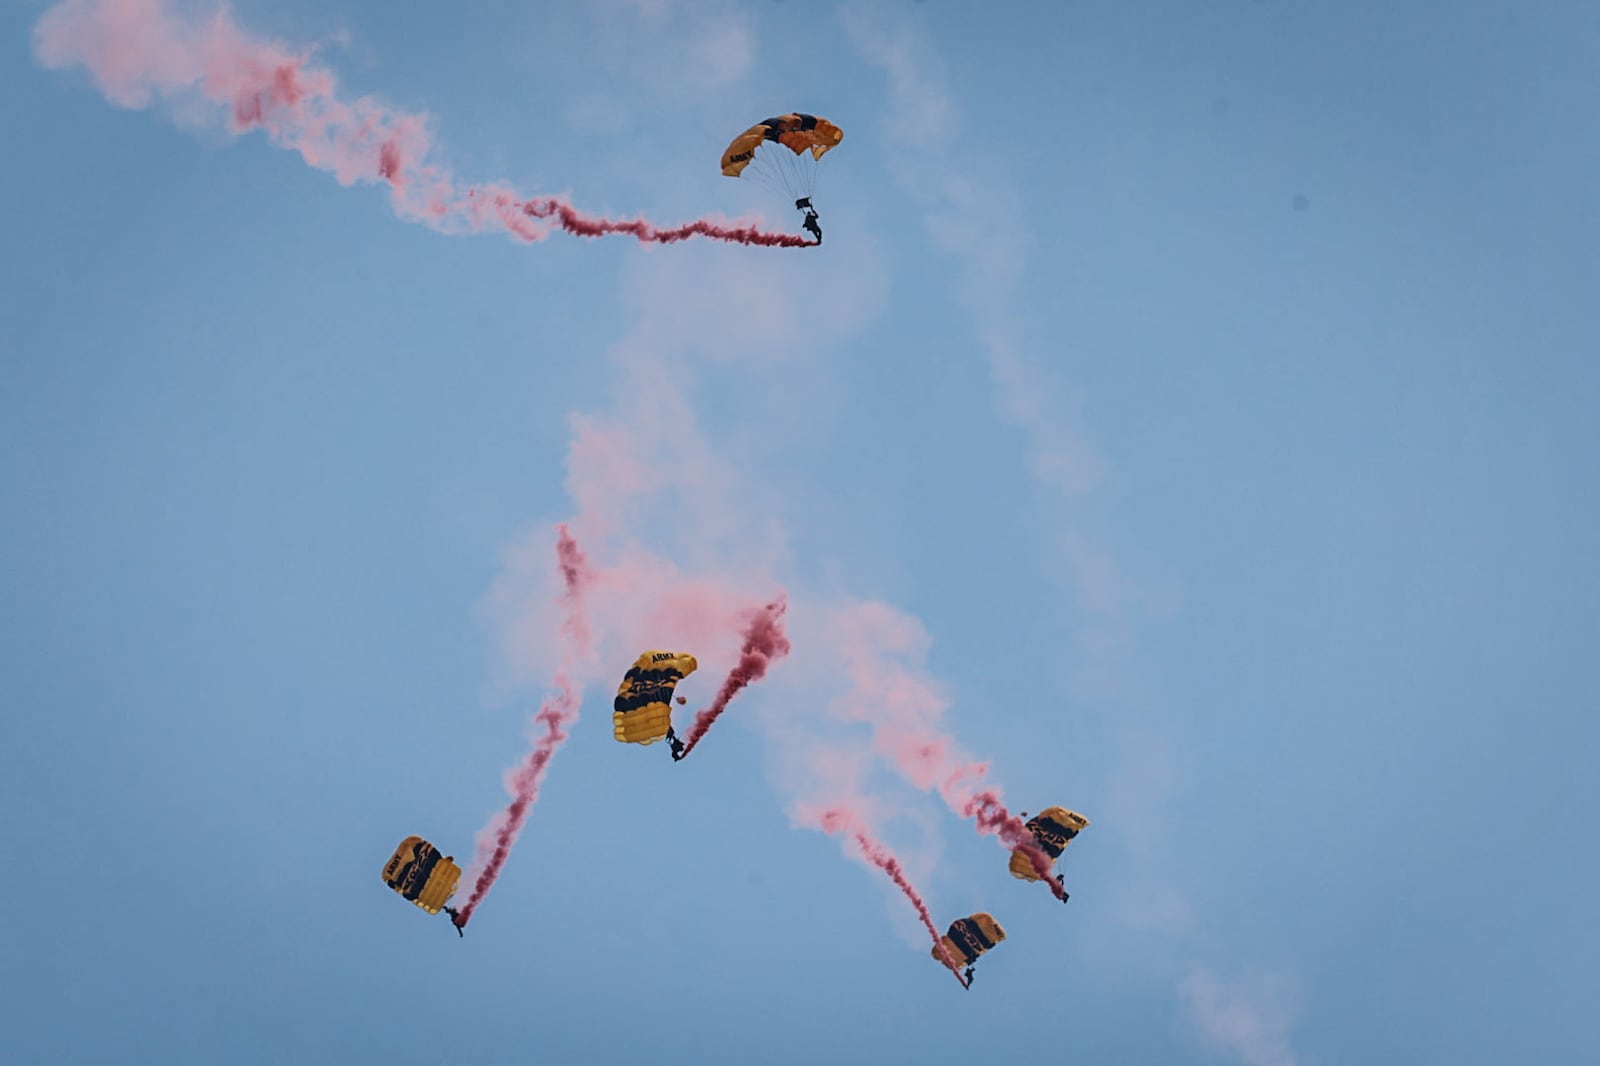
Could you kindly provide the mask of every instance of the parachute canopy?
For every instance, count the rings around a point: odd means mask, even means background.
[[[431,914],[437,914],[454,893],[461,877],[461,870],[450,856],[443,856],[432,844],[413,834],[403,840],[383,868],[382,875],[384,882],[402,896]]]
[[[1089,820],[1080,814],[1060,806],[1053,806],[1045,809],[1026,822],[1026,827],[1034,836],[1039,846],[1051,859],[1053,864],[1079,832],[1090,824]],[[1040,879],[1027,854],[1019,849],[1012,852],[1009,869],[1013,877],[1028,881],[1036,881]]]
[[[842,130],[826,119],[803,113],[791,113],[765,119],[735,137],[723,154],[721,164],[724,176],[754,179],[786,193],[793,198],[808,198],[814,190],[819,164],[824,154],[842,141]]]
[[[951,924],[946,935],[941,938],[941,943],[958,965],[969,966],[978,958],[1007,937],[1004,930],[989,913],[980,912],[965,918],[958,919]],[[940,952],[937,946],[929,951],[936,961],[945,964]]]
[[[698,669],[694,655],[653,650],[642,653],[625,674],[614,701],[614,738],[620,742],[647,745],[665,737],[671,728],[671,703],[676,682]]]

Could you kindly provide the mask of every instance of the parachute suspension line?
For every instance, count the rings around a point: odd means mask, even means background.
[[[811,159],[798,157],[786,147],[775,142],[762,145],[757,151],[755,157],[747,166],[742,176],[784,197],[790,202],[810,195],[814,177],[815,163]]]
[[[754,177],[764,186],[786,197],[789,202],[810,196],[812,190],[815,167],[814,161],[796,156],[787,148],[776,143],[763,146],[747,169],[746,174]]]
[[[814,196],[820,185],[820,181],[823,173],[823,166],[828,161],[825,155],[822,159],[816,160],[811,179],[811,191],[810,195]]]
[[[784,182],[782,174],[777,170],[776,164],[768,162],[759,152],[757,156],[746,168],[742,176],[747,179],[753,179],[760,185],[776,194],[787,193],[787,186]]]
[[[816,168],[818,161],[809,158],[809,153],[796,154],[785,149],[780,154],[783,159],[783,163],[794,199],[809,197],[813,191]]]
[[[791,200],[803,197],[805,193],[801,190],[801,184],[795,163],[797,158],[788,148],[781,145],[773,145],[772,157],[783,182],[785,190]]]

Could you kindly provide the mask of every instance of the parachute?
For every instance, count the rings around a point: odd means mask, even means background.
[[[810,200],[816,184],[823,155],[839,144],[843,136],[842,130],[827,119],[796,112],[765,119],[734,138],[721,157],[722,174],[729,177],[753,179],[793,198],[796,208],[806,212],[805,228],[821,239],[816,212]]]
[[[1004,930],[992,916],[983,911],[966,918],[958,919],[951,924],[946,935],[941,938],[942,945],[959,964],[969,968],[967,976],[970,981],[972,964],[982,955],[1006,938]],[[931,958],[943,965],[944,961],[939,948],[930,949]]]
[[[443,856],[436,847],[414,834],[404,839],[384,866],[382,876],[386,885],[430,914],[437,914],[443,909],[457,888],[462,872],[451,856]]]
[[[653,650],[642,653],[625,674],[614,701],[614,738],[620,742],[648,745],[666,737],[676,747],[678,743],[671,724],[671,703],[676,682],[698,669],[694,655]]]
[[[1079,832],[1090,824],[1089,820],[1080,814],[1059,806],[1051,806],[1026,822],[1026,827],[1034,836],[1039,846],[1051,859],[1053,864]],[[1025,881],[1039,881],[1039,877],[1026,853],[1019,849],[1012,852],[1009,869],[1012,876]]]
[[[843,131],[826,119],[803,113],[790,113],[762,120],[734,138],[722,156],[722,174],[731,177],[741,177],[749,168],[751,177],[761,177],[769,163],[780,166],[786,162],[802,164],[793,169],[794,174],[815,177],[816,165],[826,152],[841,143]],[[789,155],[767,146],[769,142],[789,149]],[[808,168],[800,158],[808,151],[811,156],[811,164]],[[809,186],[792,195],[809,195]]]

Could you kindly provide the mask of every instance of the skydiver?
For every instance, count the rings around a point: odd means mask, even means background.
[[[1064,875],[1059,873],[1055,877],[1055,879],[1062,889],[1062,894],[1061,898],[1063,903],[1069,902],[1070,896],[1065,890],[1064,885]]]
[[[672,727],[670,725],[665,736],[671,747],[671,754],[674,761],[680,761],[684,756],[685,744],[679,740]]]
[[[464,927],[458,911],[454,908],[447,906],[442,908],[450,917],[453,925],[457,928],[459,938],[464,938]]]
[[[809,210],[802,224],[804,229],[813,234],[817,245],[822,244],[822,234],[817,213],[813,210]]]
[[[968,966],[964,973],[964,977],[968,988],[974,979],[974,967]]]
[[[795,200],[795,207],[806,214],[802,224],[802,228],[813,234],[819,246],[822,242],[822,234],[819,222],[819,216],[809,197],[805,197]]]

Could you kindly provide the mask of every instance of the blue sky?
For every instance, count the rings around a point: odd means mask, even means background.
[[[110,105],[81,69],[44,69],[31,43],[43,3],[0,11],[0,193],[13,210],[0,251],[0,500],[1,828],[14,862],[3,926],[6,1056],[20,1062],[746,1062],[976,1061],[1022,1041],[1077,1063],[1593,1062],[1596,849],[1582,845],[1595,799],[1596,405],[1600,19],[1583,3],[1014,5],[729,3],[479,4],[454,22],[419,7],[249,2],[229,9],[249,32],[308,45],[348,92],[430,116],[434,153],[458,175],[669,225],[715,212],[796,228],[787,202],[720,177],[713,162],[732,134],[775,110],[811,110],[846,130],[817,191],[828,243],[809,251],[445,235],[396,217],[378,186],[346,187],[183,95],[135,111]],[[789,595],[794,654],[738,700],[688,763],[610,739],[608,696],[644,632],[602,632],[583,711],[504,874],[462,940],[387,892],[376,875],[397,840],[416,831],[463,857],[495,810],[559,658],[552,629],[551,526],[574,517],[688,580]],[[872,756],[871,724],[844,718],[855,639],[949,702],[940,722],[1023,810],[1061,802],[1094,819],[1064,860],[1070,906],[1007,877],[1005,852]],[[939,922],[987,909],[1009,930],[965,994],[929,958],[921,930],[887,882],[791,815],[843,787],[867,794]],[[583,442],[603,438],[667,477],[661,490],[608,500]],[[713,640],[690,706],[706,701],[728,658]],[[885,636],[836,625],[861,604],[881,605]]]

